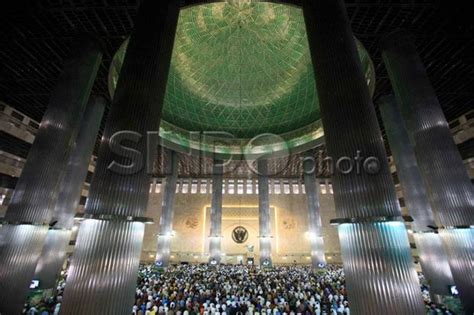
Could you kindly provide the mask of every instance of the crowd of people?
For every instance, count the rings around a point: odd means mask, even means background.
[[[350,315],[350,302],[347,297],[343,268],[333,266],[329,266],[314,273],[309,266],[280,266],[265,269],[256,266],[234,265],[209,266],[205,264],[200,265],[176,265],[163,270],[158,269],[153,265],[140,265],[135,296],[135,300],[131,314],[136,315],[272,315]],[[25,305],[24,314],[39,315],[55,315],[59,314],[67,274],[60,280],[55,294]],[[430,301],[428,286],[422,285],[422,293],[425,300],[427,314],[456,314],[443,306],[435,304]],[[424,282],[422,275],[420,275],[420,283]]]
[[[133,309],[135,315],[169,314],[173,315],[204,314],[216,315],[251,314],[332,314],[336,315],[350,314],[350,309],[346,293],[343,270],[335,267],[328,267],[323,272],[313,273],[310,268],[305,266],[277,267],[269,269],[242,265],[227,265],[216,267],[210,267],[206,265],[179,265],[168,269],[164,272],[156,272],[152,266],[142,266],[141,275],[136,292],[136,302]]]

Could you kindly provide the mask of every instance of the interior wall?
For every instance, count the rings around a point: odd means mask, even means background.
[[[305,264],[310,262],[310,243],[305,234],[308,229],[307,221],[308,220],[306,194],[282,194],[270,194],[270,199],[272,231],[272,257],[275,264]],[[187,262],[208,262],[208,240],[210,225],[210,214],[211,194],[191,193],[184,193],[178,192],[175,197],[173,226],[174,234],[171,246],[171,259],[172,263]],[[222,249],[225,254],[222,261],[226,263],[238,263],[248,257],[254,257],[257,263],[259,258],[258,233],[258,194],[246,194],[240,195],[227,193],[223,195]],[[337,232],[337,227],[329,225],[329,221],[335,217],[335,210],[333,196],[328,189],[320,193],[321,212],[327,262],[334,263],[341,263],[340,250]],[[145,235],[142,251],[142,260],[146,262],[154,261],[156,250],[162,198],[162,188],[159,193],[154,191],[150,193],[147,216],[153,219],[155,223],[146,226]],[[242,243],[236,243],[232,238],[232,230],[238,226],[244,227],[248,233],[248,239]],[[248,246],[253,246],[253,252],[249,250]]]

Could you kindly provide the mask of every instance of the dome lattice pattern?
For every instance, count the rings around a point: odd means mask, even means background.
[[[302,10],[293,6],[262,2],[240,1],[230,1],[189,7],[181,10],[172,58],[162,118],[166,123],[188,131],[226,131],[238,138],[251,138],[261,133],[283,134],[309,125],[320,118],[318,101]],[[113,92],[126,48],[126,41],[115,56],[111,69],[109,88]],[[373,93],[373,68],[370,59],[362,45],[358,42],[359,51],[370,87]]]

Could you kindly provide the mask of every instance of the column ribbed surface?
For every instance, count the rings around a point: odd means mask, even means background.
[[[371,223],[343,224],[339,226],[339,235],[349,298],[351,314],[424,314],[421,300],[417,274],[413,266],[410,248],[406,246],[408,239],[403,222],[385,222],[383,223]]]
[[[268,267],[272,265],[271,250],[271,223],[270,219],[268,175],[268,169],[267,160],[263,159],[257,160],[258,166],[258,187],[259,209],[259,236],[260,264]]]
[[[314,269],[318,268],[322,268],[326,263],[324,248],[324,238],[321,236],[311,236],[310,244],[311,248],[311,254],[312,268]]]
[[[44,289],[54,288],[59,274],[66,259],[67,251],[67,247],[71,237],[71,230],[51,229],[48,232],[44,242],[40,257],[37,262],[34,277],[35,280],[39,280],[39,288]]]
[[[383,58],[397,98],[401,106],[407,129],[415,149],[415,153],[422,176],[425,183],[429,199],[434,209],[437,213],[441,224],[447,226],[474,225],[474,192],[473,187],[440,105],[414,44],[408,35],[398,32],[386,38],[384,42]]]
[[[397,103],[393,96],[384,96],[379,99],[379,106],[385,129],[388,142],[394,159],[404,198],[409,211],[414,220],[412,224],[414,232],[422,231],[430,231],[432,227],[436,226],[434,215],[428,199],[421,175],[417,163],[413,147],[410,142],[408,134]]]
[[[389,169],[382,137],[378,124],[374,107],[364,77],[362,66],[358,59],[355,43],[343,3],[339,0],[321,0],[317,1],[303,1],[309,44],[311,51],[313,66],[316,76],[316,84],[328,153],[336,161],[341,157],[353,158],[359,150],[362,157],[376,157],[380,163],[380,171],[375,175],[362,171],[357,175],[355,170],[347,175],[335,171],[332,181],[334,191],[338,191],[336,198],[337,213],[340,218],[367,217],[377,215],[395,216],[400,215],[400,210],[396,196],[392,179]]]
[[[440,234],[444,243],[445,247],[450,259],[449,259],[451,270],[465,310],[465,314],[474,314],[474,301],[473,297],[474,279],[474,228],[468,229],[451,229],[441,230]]]
[[[211,217],[211,225],[210,232],[209,245],[210,261],[214,261],[220,264],[221,258],[222,216],[222,199],[223,177],[223,168],[222,161],[216,159],[213,166],[212,183]]]
[[[120,174],[107,168],[113,162],[130,166],[129,151],[123,156],[115,154],[111,151],[110,144],[112,135],[117,132],[127,130],[139,133],[142,137],[139,142],[127,141],[127,146],[140,152],[144,160],[147,153],[146,131],[158,131],[179,11],[179,3],[175,1],[166,1],[144,0],[137,13],[135,27],[130,38],[114,97],[105,127],[94,174],[84,212],[91,215],[143,216],[146,210],[149,191],[150,180],[145,167],[132,174]],[[97,222],[103,229],[89,229],[90,236],[82,232],[82,226],[96,225],[87,219],[81,226],[81,235],[78,239],[72,261],[73,267],[73,276],[66,281],[62,314],[129,314],[132,305],[143,233],[143,224],[126,222]],[[90,268],[95,268],[94,272],[89,272]]]
[[[71,233],[70,230],[73,226],[75,213],[79,203],[84,182],[86,178],[91,157],[105,107],[105,99],[95,96],[91,96],[83,116],[81,127],[68,161],[66,168],[62,176],[58,200],[55,206],[52,220],[57,222],[54,226],[48,233],[43,250],[37,264],[35,275],[35,279],[40,280],[40,289],[53,288],[66,257],[66,249],[69,242]]]
[[[0,313],[5,315],[16,314],[20,314],[24,303],[29,285],[33,279],[34,269],[42,248],[44,240],[48,231],[48,226],[22,225],[4,225],[0,232],[0,252],[2,255],[0,263]]]
[[[99,44],[94,40],[86,38],[81,40],[73,50],[73,54],[64,66],[63,71],[54,90],[32,146],[28,154],[27,160],[17,184],[4,219],[10,222],[20,222],[49,223],[54,205],[57,197],[59,179],[68,161],[68,157],[80,127],[81,118],[85,109],[101,60],[102,54]]]
[[[433,229],[436,225],[433,212],[426,193],[423,182],[416,160],[415,154],[408,135],[398,104],[393,96],[379,97],[379,106],[384,124],[387,138],[394,158],[397,170],[397,174],[403,191],[404,199],[410,214],[414,220],[412,224],[413,230],[415,234],[415,241],[421,255],[419,255],[423,273],[430,285],[430,293],[434,294],[449,295],[449,285],[453,284],[453,280],[446,253],[444,251],[441,240],[438,234],[435,234]]]
[[[322,235],[322,228],[320,211],[319,190],[319,184],[312,169],[313,164],[311,159],[306,158],[303,163],[304,171],[304,181],[308,210],[308,229],[311,246],[311,259],[313,268],[320,268],[320,266],[326,264],[324,248],[324,241]]]
[[[88,219],[82,222],[76,243],[74,255],[69,271],[61,310],[61,314],[130,314],[134,299],[134,293],[137,279],[139,260],[144,232],[144,224],[140,222],[109,221]]]
[[[321,0],[315,1],[303,0],[303,9],[314,70],[316,74],[316,84],[328,153],[336,162],[342,157],[354,158],[359,150],[362,157],[373,157],[378,161],[380,170],[374,174],[361,167],[358,173],[356,165],[353,171],[346,175],[336,171],[332,178],[337,216],[341,218],[370,218],[376,216],[400,216],[400,210],[388,164],[382,137],[377,121],[375,110],[365,81],[361,63],[358,59],[356,48],[343,0]],[[423,303],[412,259],[405,228],[401,226],[400,238],[394,247],[392,242],[385,241],[383,237],[384,230],[379,228],[379,222],[359,224],[344,224],[345,228],[340,227],[339,231],[344,268],[347,279],[349,300],[353,314],[382,314],[388,311],[395,314],[397,309],[396,303],[405,311],[398,314],[423,314]],[[372,258],[377,258],[379,269],[372,268],[371,262]],[[377,234],[370,237],[370,247],[367,230]],[[398,257],[395,264],[391,256]],[[398,255],[401,251],[408,254]]]
[[[49,224],[58,195],[60,177],[67,163],[69,154],[79,129],[81,120],[102,56],[100,45],[93,39],[85,37],[79,40],[74,48],[71,58],[66,61],[63,71],[54,90],[32,146],[14,192],[5,217],[6,222],[19,223]],[[17,226],[5,226],[2,233],[12,233],[12,235],[21,235],[22,242],[17,241],[3,244],[0,253],[0,267],[3,271],[0,278],[0,287],[2,291],[2,300],[0,300],[0,313],[15,314],[20,312],[31,280],[34,274],[36,262],[40,255],[47,228],[37,226],[26,232],[26,228],[22,225]],[[11,276],[16,274],[22,275],[17,278]],[[17,258],[10,255],[21,255]],[[27,253],[27,258],[21,253]]]
[[[137,143],[128,143],[127,146],[142,153],[144,159],[147,152],[146,135],[148,131],[158,131],[168,75],[179,10],[178,1],[157,1],[145,0],[141,5],[136,20],[135,28],[131,36],[124,59],[110,111],[108,115],[101,144],[99,150],[97,164],[86,207],[86,212],[93,214],[106,214],[136,216],[141,216],[146,212],[150,180],[145,166],[133,174],[125,174],[108,170],[110,163],[115,162],[125,165],[130,165],[130,159],[134,154],[124,152],[124,156],[113,153],[109,144],[113,134],[120,131],[131,131],[139,133],[142,137]]]
[[[61,190],[55,208],[53,215],[53,219],[58,221],[54,228],[71,229],[74,223],[74,219],[88,171],[91,157],[97,137],[106,104],[106,100],[102,97],[92,96],[88,104],[82,120],[82,124],[73,149],[70,156],[68,164],[61,181]]]
[[[439,234],[435,233],[414,233],[414,240],[419,252],[419,255],[422,271],[425,278],[428,282],[430,286],[430,294],[450,295],[449,286],[454,284],[454,282],[449,263],[447,254],[444,248],[442,240]]]
[[[383,51],[382,55],[397,98],[401,106],[410,140],[414,146],[415,154],[431,206],[438,216],[440,225],[449,227],[470,226],[474,225],[474,190],[438,100],[413,42],[407,34],[400,32],[396,32],[386,37],[383,44]],[[472,297],[473,279],[467,276],[474,274],[474,267],[472,262],[466,262],[466,257],[472,257],[473,248],[464,246],[474,241],[472,232],[450,230],[441,234],[446,249],[454,280],[460,293],[461,300],[468,314],[474,313],[474,301]]]
[[[167,155],[171,166],[170,173],[166,178],[166,181],[164,187],[162,203],[162,212],[160,218],[156,260],[157,265],[164,267],[168,267],[170,256],[170,250],[172,234],[172,228],[174,213],[174,203],[178,174],[177,159],[176,152],[172,151],[167,151]]]

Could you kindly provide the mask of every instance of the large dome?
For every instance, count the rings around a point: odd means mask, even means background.
[[[240,144],[262,133],[271,133],[279,135],[288,140],[291,149],[322,137],[318,101],[302,10],[294,6],[262,2],[230,1],[229,2],[213,3],[183,8],[180,14],[166,92],[161,125],[162,130],[170,131],[166,134],[159,132],[167,141],[178,142],[181,147],[193,146],[187,138],[186,133],[196,131],[225,131],[239,139]],[[109,76],[109,90],[113,95],[128,41],[125,41],[114,57]],[[372,62],[362,45],[357,41],[358,49],[372,94],[374,89],[374,72]]]

